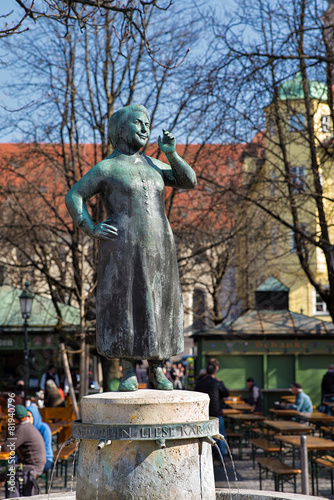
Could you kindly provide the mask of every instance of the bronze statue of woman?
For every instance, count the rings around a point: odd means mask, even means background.
[[[133,391],[139,389],[136,374],[136,360],[148,359],[149,368],[149,387],[157,389],[171,390],[173,386],[163,373],[162,361],[183,352],[183,306],[173,234],[165,213],[164,198],[164,186],[192,190],[196,185],[196,176],[193,170],[175,151],[176,141],[171,133],[163,130],[163,138],[158,139],[159,148],[166,154],[169,165],[144,154],[139,150],[147,144],[150,130],[150,118],[147,109],[140,105],[129,105],[114,113],[109,122],[109,139],[115,150],[111,155],[97,164],[73,186],[66,197],[66,205],[76,225],[88,235],[99,240],[99,250],[96,307],[97,305],[97,351],[108,359],[122,358],[123,375],[119,391]],[[95,225],[87,211],[86,200],[98,194],[102,197],[107,216],[106,220]]]

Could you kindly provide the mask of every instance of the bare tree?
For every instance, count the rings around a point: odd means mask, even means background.
[[[254,147],[258,151],[244,161],[243,188],[237,190],[245,202],[244,208],[248,214],[245,235],[248,239],[248,247],[263,248],[262,256],[258,255],[258,269],[269,269],[268,258],[273,264],[275,255],[282,260],[284,252],[293,251],[305,276],[327,305],[330,316],[334,319],[333,199],[331,181],[333,166],[332,160],[333,104],[333,31],[334,21],[332,5],[325,13],[318,2],[311,0],[300,0],[287,4],[262,0],[250,4],[242,0],[229,21],[216,26],[217,59],[212,77],[207,83],[207,93],[219,108],[225,107],[230,118],[220,123],[222,137],[244,142],[255,136]],[[316,262],[323,261],[324,273],[319,272]],[[270,248],[271,256],[265,253],[265,246]]]
[[[82,395],[85,391],[86,357],[85,341],[89,332],[94,330],[97,244],[89,240],[68,218],[64,203],[64,196],[74,183],[93,165],[110,153],[107,136],[108,119],[117,107],[139,101],[151,110],[153,132],[164,123],[177,134],[185,130],[197,112],[191,113],[191,106],[195,106],[194,89],[198,84],[199,72],[190,70],[193,62],[189,57],[181,73],[171,67],[191,42],[194,46],[198,38],[200,21],[189,16],[190,30],[168,19],[156,15],[155,2],[146,7],[144,21],[147,33],[154,33],[154,47],[164,47],[164,65],[159,65],[146,53],[144,40],[139,33],[119,38],[116,13],[111,11],[97,17],[96,23],[82,33],[76,25],[69,28],[48,20],[38,25],[34,33],[21,34],[22,45],[8,43],[12,56],[16,78],[11,85],[11,91],[25,99],[34,94],[34,102],[17,112],[4,114],[6,121],[25,143],[2,152],[1,167],[4,182],[1,189],[1,263],[12,268],[11,279],[21,284],[21,280],[29,274],[35,289],[50,294],[57,308],[60,330],[64,320],[58,302],[79,306],[81,315],[80,339]],[[94,199],[88,204],[94,220],[102,220],[103,208],[98,199]]]
[[[99,27],[104,27],[104,15],[108,15],[109,21],[112,17],[117,19],[114,29],[119,39],[140,37],[149,55],[154,58],[155,52],[151,45],[147,30],[146,17],[148,10],[167,11],[172,4],[172,0],[151,0],[147,1],[141,0],[129,0],[121,2],[117,0],[73,0],[69,1],[61,0],[44,0],[40,1],[32,0],[28,2],[21,0],[15,0],[15,8],[0,16],[4,23],[0,30],[0,38],[19,33],[30,29],[32,25],[28,21],[35,23],[40,19],[50,19],[59,23],[68,28],[76,24],[83,30],[87,27],[96,27],[96,19],[100,18]]]

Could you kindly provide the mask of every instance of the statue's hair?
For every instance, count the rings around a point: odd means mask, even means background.
[[[128,105],[115,112],[111,117],[109,121],[108,128],[108,136],[111,143],[114,148],[117,146],[120,131],[130,112],[137,111],[145,113],[150,121],[150,116],[148,110],[142,105],[131,104],[133,105]]]

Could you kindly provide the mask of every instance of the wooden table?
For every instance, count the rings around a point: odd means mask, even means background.
[[[294,417],[299,417],[304,414],[296,410],[292,409],[278,409],[272,408],[268,410],[277,418]]]
[[[53,436],[61,432],[64,426],[64,425],[57,423],[51,423],[49,424],[48,424],[51,429],[52,435]]]
[[[233,415],[242,414],[241,411],[234,409],[226,408],[228,409],[222,409],[222,415],[225,416]]]
[[[238,410],[242,412],[248,412],[252,411],[253,407],[250,405],[246,403],[227,403],[227,405],[229,408]]]
[[[241,413],[237,414],[232,414],[228,415],[228,418],[231,419],[240,421],[245,422],[250,422],[252,423],[257,422],[261,422],[266,420],[266,417],[260,415],[248,414],[244,414]]]
[[[327,415],[323,413],[319,412],[315,412],[311,413],[302,413],[301,416],[309,421],[309,422],[314,423],[326,423],[326,424],[330,423],[334,423],[334,416]]]
[[[307,424],[303,424],[298,422],[281,420],[277,420],[273,421],[269,420],[266,420],[262,423],[268,428],[274,429],[277,433],[282,434],[300,434],[312,432],[312,428]]]
[[[308,451],[317,451],[321,452],[334,450],[334,441],[328,440],[323,438],[319,438],[314,436],[307,436],[306,442]],[[275,436],[276,440],[285,445],[288,445],[296,448],[300,448],[301,442],[300,436]]]
[[[244,403],[243,399],[242,399],[239,397],[226,397],[228,398],[224,398],[225,405],[226,404],[233,404]]]
[[[283,400],[285,402],[291,403],[295,403],[296,397],[295,395],[287,395],[285,396],[281,396],[281,400]]]
[[[254,424],[265,421],[265,417],[263,416],[251,414],[244,414],[241,413],[237,414],[231,414],[227,416],[228,421],[232,422],[232,429],[235,433],[235,426],[238,422],[240,424],[240,428],[238,432],[240,433],[239,450],[239,459],[242,459],[242,454],[243,444],[245,436],[245,431],[250,430],[254,427]]]
[[[59,443],[63,443],[64,442],[71,437],[71,431],[72,421],[61,421],[56,423],[59,425],[62,425],[62,429],[60,433],[59,432],[59,437],[58,439]]]

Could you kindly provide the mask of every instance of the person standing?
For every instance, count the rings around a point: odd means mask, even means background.
[[[209,417],[217,417],[219,420],[219,433],[225,437],[225,430],[224,421],[222,413],[222,409],[224,402],[224,398],[229,396],[229,390],[225,387],[224,383],[216,378],[217,373],[219,368],[218,364],[214,365],[209,363],[207,367],[207,375],[204,377],[196,381],[195,390],[196,391],[208,394],[210,399],[209,408]],[[217,440],[217,442],[223,457],[225,456],[226,446],[224,441]]]
[[[57,386],[58,387],[60,387],[60,384],[58,374],[56,373],[56,369],[55,365],[51,365],[46,372],[42,375],[40,383],[40,389],[44,391],[45,391],[46,387],[46,382],[49,380],[53,380]]]
[[[263,398],[262,393],[260,389],[256,384],[254,379],[252,377],[248,377],[250,378],[247,378],[246,385],[249,391],[249,397],[243,400],[252,406],[252,411],[256,413],[259,412],[263,412]]]
[[[334,400],[334,365],[333,364],[329,365],[328,370],[324,376],[323,377],[321,386],[322,400],[323,401],[330,401]]]

